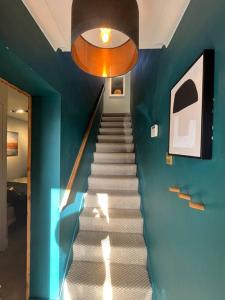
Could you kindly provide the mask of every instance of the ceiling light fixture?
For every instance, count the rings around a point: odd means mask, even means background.
[[[10,113],[14,113],[21,114],[28,113],[28,110],[20,109],[16,109],[14,110],[10,110]]]
[[[136,0],[80,0],[73,0],[72,9],[72,42],[71,51],[72,57],[76,64],[84,71],[95,76],[104,77],[113,77],[125,74],[133,68],[137,62],[138,58],[139,32],[139,14],[137,2]]]
[[[102,42],[106,44],[107,43],[109,43],[111,36],[111,29],[109,28],[101,28],[100,31],[101,31],[100,35]]]

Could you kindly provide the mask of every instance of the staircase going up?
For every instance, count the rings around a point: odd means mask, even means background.
[[[108,300],[149,300],[153,297],[147,271],[147,253],[143,235],[143,221],[140,210],[140,197],[138,190],[137,166],[136,166],[130,114],[103,114],[94,156],[94,161],[91,166],[91,175],[88,180],[88,191],[85,200],[85,207],[80,216],[80,230],[73,246],[73,261],[66,279],[64,287],[64,294],[68,295],[68,300],[93,300],[97,299]]]

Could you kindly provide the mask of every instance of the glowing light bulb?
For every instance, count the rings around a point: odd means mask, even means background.
[[[103,66],[102,77],[106,78],[107,76],[108,78],[107,73],[107,69],[105,65]]]
[[[101,39],[104,44],[108,43],[111,37],[111,29],[109,28],[101,28],[100,31],[101,31],[100,35]]]

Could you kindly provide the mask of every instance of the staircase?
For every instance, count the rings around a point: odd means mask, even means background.
[[[140,197],[138,189],[137,167],[135,163],[135,157],[130,114],[103,114],[93,163],[91,167],[91,175],[88,180],[88,191],[85,200],[85,207],[80,217],[80,231],[73,246],[73,261],[66,279],[64,290],[64,300],[93,300],[97,299],[108,300],[151,300],[152,292],[146,268],[147,264],[147,253],[143,235],[143,220],[140,211]]]

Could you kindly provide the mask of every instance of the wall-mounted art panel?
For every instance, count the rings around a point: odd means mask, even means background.
[[[110,79],[110,96],[117,97],[125,96],[125,76],[119,76]]]
[[[170,117],[169,148],[169,153],[173,155],[177,155],[205,159],[210,159],[212,155],[212,118],[213,100],[214,78],[214,50],[205,50],[204,52],[174,87],[171,92]]]
[[[7,156],[18,156],[18,133],[16,132],[8,131],[7,134]]]

